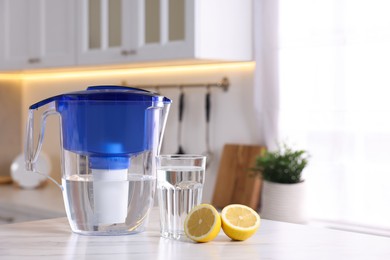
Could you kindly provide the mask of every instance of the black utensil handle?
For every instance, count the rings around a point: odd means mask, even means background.
[[[209,91],[206,94],[205,104],[206,118],[206,122],[210,122],[210,118],[211,102],[211,95]]]
[[[179,97],[179,122],[183,121],[182,120],[184,109],[184,93],[182,90]]]

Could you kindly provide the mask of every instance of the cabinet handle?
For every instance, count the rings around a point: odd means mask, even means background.
[[[41,61],[41,59],[39,58],[29,58],[28,61],[28,63],[33,64],[42,62]]]
[[[134,55],[138,53],[137,52],[136,50],[122,50],[121,53],[121,55],[126,56],[130,55]]]

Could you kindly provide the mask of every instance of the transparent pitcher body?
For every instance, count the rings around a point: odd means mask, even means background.
[[[56,99],[41,107],[45,109],[41,117],[41,130],[36,145],[34,145],[33,124],[34,115],[39,108],[30,109],[27,135],[26,156],[26,167],[33,169],[34,159],[39,152],[43,139],[46,117],[53,114],[58,114],[60,119],[62,185],[66,213],[73,232],[90,235],[115,235],[136,233],[144,230],[147,224],[149,211],[153,205],[156,182],[156,171],[155,158],[159,152],[167,114],[170,106],[170,101],[158,99],[131,99],[111,97],[112,98],[82,99]]]

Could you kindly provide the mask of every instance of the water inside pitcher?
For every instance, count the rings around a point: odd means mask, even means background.
[[[159,152],[171,100],[147,91],[133,88],[113,86],[89,87],[86,91],[74,92],[49,98],[35,104],[30,107],[27,125],[27,134],[25,150],[26,170],[35,171],[35,164],[41,148],[45,130],[45,123],[48,116],[59,115],[60,125],[62,180],[61,184],[67,216],[73,232],[90,235],[113,235],[137,233],[144,230],[148,220],[149,211],[153,205],[156,180],[156,171],[155,158]],[[34,133],[36,119],[40,120],[40,130],[37,138]]]

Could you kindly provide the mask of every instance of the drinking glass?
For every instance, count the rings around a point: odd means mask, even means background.
[[[157,189],[160,214],[161,237],[171,238],[179,240],[186,238],[184,231],[184,221],[187,215],[192,208],[201,203],[203,186],[205,181],[205,173],[206,157],[202,155],[161,155],[157,157]]]

